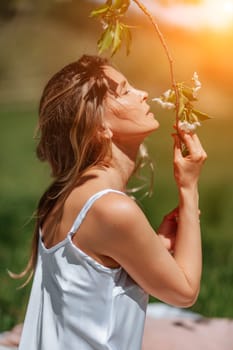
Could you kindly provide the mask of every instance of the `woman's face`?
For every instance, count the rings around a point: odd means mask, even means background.
[[[105,66],[105,73],[113,80],[117,83],[117,97],[107,94],[105,101],[105,120],[108,126],[111,130],[114,138],[119,137],[122,139],[124,136],[144,139],[148,135],[159,127],[159,123],[154,117],[153,113],[150,112],[150,107],[147,103],[148,94],[146,92],[136,89],[130,85],[126,78],[119,72],[110,66]]]

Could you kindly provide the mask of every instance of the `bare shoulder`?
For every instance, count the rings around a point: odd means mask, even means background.
[[[149,234],[155,233],[143,212],[134,200],[130,197],[114,193],[110,193],[97,200],[94,206],[92,217],[98,223],[97,227],[99,237],[102,243],[102,247],[106,246],[107,250],[109,249],[109,246],[123,245],[127,242],[131,243],[136,240],[141,242],[142,236],[140,233],[145,232],[147,227]]]
[[[107,225],[113,226],[117,226],[127,224],[134,222],[136,218],[144,215],[142,211],[133,199],[128,196],[112,192],[105,195],[100,198],[95,204],[95,214],[98,215],[99,219]]]
[[[89,210],[84,223],[82,224],[81,229],[89,232],[93,232],[93,237],[90,239],[97,244],[96,239],[98,238],[99,242],[113,239],[123,239],[127,236],[132,236],[136,231],[135,227],[138,227],[144,223],[144,228],[148,222],[144,214],[135,201],[131,198],[123,193],[110,192],[106,193],[96,200],[94,202]],[[65,216],[69,223],[67,227],[71,225],[75,218],[89,198],[94,194],[92,193],[81,192],[75,191],[78,193],[73,193],[65,208]],[[80,236],[80,228],[79,230],[79,238]],[[87,237],[86,232],[84,237]]]

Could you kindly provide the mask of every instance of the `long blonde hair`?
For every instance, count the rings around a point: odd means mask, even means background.
[[[36,267],[39,233],[39,228],[42,227],[50,212],[56,208],[56,215],[61,218],[64,203],[73,188],[77,186],[77,182],[81,175],[90,167],[95,165],[102,166],[108,166],[105,161],[107,156],[111,157],[110,150],[110,146],[111,140],[100,137],[101,133],[96,132],[102,128],[104,121],[104,111],[103,102],[107,92],[116,97],[117,83],[104,73],[104,66],[109,65],[108,61],[98,56],[92,56],[84,55],[77,61],[66,66],[53,76],[49,81],[45,87],[40,101],[39,110],[39,120],[37,129],[39,140],[36,151],[38,158],[42,161],[48,162],[52,171],[53,182],[41,197],[36,212],[36,220],[32,245],[31,257],[24,271],[17,275],[10,274],[17,279],[29,274],[29,276],[24,285],[28,283]],[[139,161],[139,165],[145,163]]]

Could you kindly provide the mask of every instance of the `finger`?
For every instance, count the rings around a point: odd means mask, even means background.
[[[181,144],[181,142],[179,136],[176,134],[172,134],[172,135],[174,139],[174,158],[177,158],[182,157]]]
[[[178,139],[177,141],[179,145],[181,152],[182,155],[182,144],[186,146],[187,149],[189,154],[191,154],[193,151],[194,153],[196,152],[195,147],[195,143],[192,138],[192,134],[184,132],[183,130],[179,130],[179,133],[173,135],[175,136],[177,135]]]
[[[189,133],[182,133],[181,136],[182,140],[185,144],[189,151],[192,151],[195,147],[195,142],[194,142],[191,134]]]
[[[192,137],[193,140],[196,146],[199,151],[199,153],[200,151],[203,159],[203,156],[205,160],[207,157],[207,155],[203,147],[199,138],[197,134],[193,134]]]
[[[195,133],[184,133],[182,134],[182,133],[180,134],[181,136],[184,140],[184,141],[187,140],[187,142],[191,143],[195,148],[196,146],[196,149],[204,151],[203,147],[199,138],[197,134]],[[188,134],[188,138],[187,136]]]
[[[185,133],[182,136],[183,141],[187,148],[189,153],[189,159],[190,157],[194,160],[198,160],[202,158],[204,150],[203,149],[200,143],[197,138],[198,137],[193,135],[195,134]]]
[[[193,133],[195,134],[190,134],[192,140],[194,145],[195,145],[196,149],[203,151],[204,151],[203,147],[197,134]]]

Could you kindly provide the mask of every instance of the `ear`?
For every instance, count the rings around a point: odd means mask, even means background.
[[[107,127],[103,130],[103,134],[102,134],[105,138],[110,139],[111,139],[113,135],[112,130],[108,127]]]
[[[113,135],[112,130],[107,126],[103,126],[102,129],[97,132],[98,137],[100,138],[111,139]]]

